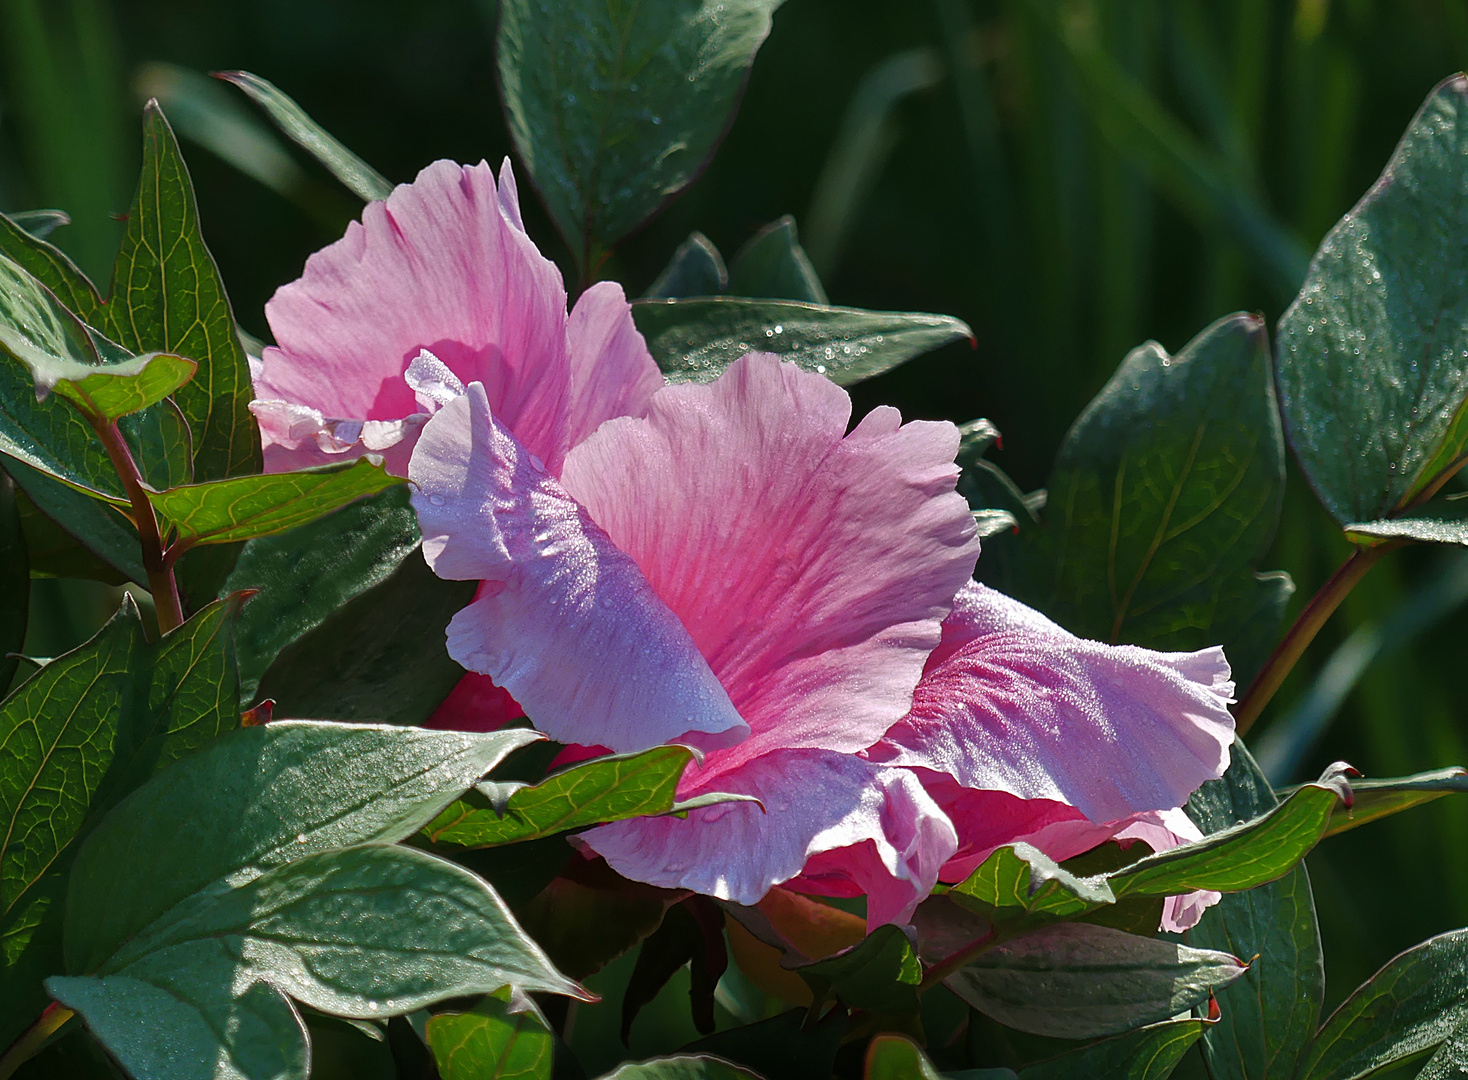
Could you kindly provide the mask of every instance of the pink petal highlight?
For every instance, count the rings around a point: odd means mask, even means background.
[[[279,346],[265,349],[255,384],[256,398],[312,408],[329,421],[398,421],[420,410],[402,375],[424,348],[444,363],[462,383],[483,382],[498,419],[556,474],[575,432],[588,432],[616,412],[597,412],[608,407],[638,414],[662,378],[637,334],[583,334],[569,340],[565,290],[557,267],[541,255],[524,230],[507,162],[498,189],[488,164],[464,167],[442,160],[425,168],[411,185],[401,185],[384,201],[367,204],[361,222],[349,224],[345,237],[310,257],[301,278],[279,290],[265,308]],[[597,297],[602,321],[610,323],[620,291]],[[266,431],[267,463],[286,460],[270,451],[277,435]],[[623,389],[589,394],[579,388],[589,384]],[[309,443],[286,448],[310,456]],[[411,451],[413,431],[408,433],[402,457]],[[622,298],[621,308],[630,325],[630,310]]]
[[[814,857],[821,872],[849,880],[869,896],[868,925],[907,920],[918,903],[932,890],[938,871],[957,845],[952,826],[909,771],[874,767],[853,756],[807,749],[772,753],[697,789],[752,794],[763,802],[767,812],[750,803],[729,803],[691,811],[685,821],[672,817],[641,818],[603,826],[581,835],[580,839],[624,876],[664,887],[683,888],[744,904],[755,904],[771,887],[796,877]]]
[[[660,602],[634,564],[491,413],[485,387],[472,382],[464,395],[438,411],[423,429],[408,471],[417,488],[412,500],[423,532],[423,555],[436,573],[445,578],[483,581],[475,601],[455,616],[448,629],[448,653],[470,670],[485,674],[522,704],[539,729],[562,741],[603,745],[617,752],[639,750],[675,740],[714,747],[742,737],[748,729],[677,618]]]
[[[1029,607],[973,582],[961,591],[913,699],[913,710],[867,753],[871,760],[945,772],[967,788],[1007,792],[1021,799],[1048,800],[1073,806],[1092,822],[1115,821],[1137,813],[1177,808],[1203,782],[1221,775],[1228,765],[1234,723],[1226,707],[1234,689],[1222,651],[1216,648],[1193,653],[1160,653],[1132,646],[1112,646],[1075,637]]]
[[[754,733],[744,744],[710,755],[705,770],[715,776],[778,749],[813,748],[850,752],[871,745],[905,712],[955,592],[972,572],[978,548],[969,507],[955,492],[957,431],[950,423],[901,423],[895,410],[879,407],[846,435],[851,405],[844,389],[773,356],[751,353],[709,385],[670,385],[654,395],[646,419],[611,420],[568,455],[562,481],[619,548],[633,557],[655,592],[681,620]]]

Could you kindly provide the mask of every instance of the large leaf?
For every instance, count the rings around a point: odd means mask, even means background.
[[[193,361],[164,353],[150,353],[119,363],[105,365],[98,370],[56,372],[55,391],[88,414],[106,421],[115,421],[148,408],[175,392],[195,374],[197,366]]]
[[[312,521],[363,496],[376,494],[403,481],[387,472],[378,458],[364,457],[352,461],[291,472],[235,477],[147,493],[162,527],[175,530],[178,543],[185,545],[230,543],[278,533]]]
[[[8,691],[19,662],[15,655],[23,649],[28,621],[30,580],[30,566],[14,482],[0,470],[0,701]]]
[[[393,185],[322,128],[291,98],[265,79],[244,71],[217,72],[217,76],[238,87],[259,104],[286,135],[313,155],[338,180],[365,201],[385,200],[392,190]]]
[[[1278,623],[1264,635],[1263,648],[1249,638],[1255,609],[1274,602],[1276,621],[1283,598],[1276,578],[1262,579],[1254,570],[1274,539],[1284,487],[1284,455],[1264,323],[1256,315],[1236,314],[1213,323],[1173,358],[1154,341],[1135,349],[1071,428],[1057,456],[1050,481],[1042,567],[1031,570],[1038,606],[1079,636],[1169,650],[1194,650],[1222,643],[1234,661],[1238,652],[1267,653]]]
[[[261,675],[281,650],[327,620],[351,600],[389,578],[417,548],[421,540],[406,485],[396,485],[377,495],[360,499],[320,519],[278,535],[257,538],[246,543],[223,588],[227,592],[250,590],[255,594],[242,611],[236,630],[242,697],[252,700]]]
[[[555,1039],[532,1009],[511,1013],[505,994],[486,996],[472,1011],[460,1013],[442,1013],[429,1018],[425,1028],[426,1040],[433,1053],[441,1080],[551,1080]]]
[[[105,306],[95,287],[67,256],[53,245],[23,228],[14,218],[0,213],[0,253],[17,263],[49,289],[66,307],[83,321],[94,326],[103,326],[105,318]]]
[[[1228,952],[1239,957],[1257,957],[1241,980],[1217,993],[1222,1017],[1203,1033],[1202,1050],[1211,1075],[1249,1080],[1290,1080],[1300,1052],[1316,1032],[1325,991],[1323,956],[1309,876],[1303,863],[1278,880],[1243,892],[1225,894],[1184,937],[1188,945]],[[1278,802],[1268,783],[1243,744],[1235,742],[1230,767],[1222,779],[1206,783],[1188,800],[1188,814],[1205,833],[1218,833],[1271,810]]]
[[[1313,259],[1301,292],[1278,326],[1278,380],[1286,430],[1308,480],[1328,510],[1343,524],[1375,521],[1389,516],[1451,468],[1468,443],[1468,359],[1468,204],[1462,199],[1462,176],[1468,164],[1468,78],[1458,74],[1435,89],[1411,123],[1378,182],[1328,234]]]
[[[698,174],[728,127],[755,53],[769,32],[777,0],[674,0],[653,4],[608,4],[599,0],[567,0],[554,4],[508,0],[501,4],[497,50],[501,95],[514,145],[584,273],[594,265],[598,254],[641,224]]]
[[[0,736],[8,750],[0,769],[0,812],[10,824],[0,850],[0,936],[4,941],[0,1039],[8,1043],[45,1003],[40,980],[60,969],[60,900],[72,843],[88,821],[159,766],[169,763],[239,721],[229,629],[236,605],[225,601],[206,609],[156,644],[148,643],[138,611],[129,598],[115,617],[85,645],[50,662],[0,705]]]
[[[425,836],[434,843],[463,847],[486,847],[525,841],[602,823],[643,816],[685,811],[693,806],[676,802],[676,785],[694,754],[684,746],[664,746],[637,753],[609,756],[575,765],[534,785],[516,789],[501,806],[483,805],[484,800],[459,800],[426,827]],[[727,801],[750,801],[748,796],[717,795],[700,799],[698,806]]]
[[[736,360],[750,351],[773,352],[807,370],[825,374],[841,385],[850,385],[879,374],[945,344],[972,337],[970,327],[953,317],[920,313],[870,311],[791,301],[726,296],[677,300],[639,300],[632,304],[635,322],[660,368],[673,381],[710,382]]]
[[[759,1075],[725,1060],[706,1055],[680,1055],[621,1065],[602,1080],[763,1080]]]
[[[1468,1028],[1460,1028],[1446,1041],[1440,1047],[1417,1075],[1417,1080],[1459,1080],[1468,1073]]]
[[[198,375],[179,389],[175,399],[191,429],[195,480],[204,481],[258,472],[262,463],[258,432],[247,406],[253,395],[247,362],[219,271],[203,241],[192,184],[174,135],[155,102],[145,109],[143,166],[137,194],[128,216],[127,229],[114,269],[114,289],[106,308],[106,328],[121,346],[133,353],[167,352],[197,361]]]
[[[972,1006],[1004,1024],[1034,1034],[1067,1038],[1086,1038],[1113,1034],[1183,1013],[1244,974],[1246,964],[1228,954],[1186,947],[1168,941],[1137,936],[1107,927],[1078,923],[1061,923],[994,946],[945,980],[946,985]]]
[[[1091,1080],[1163,1080],[1171,1074],[1187,1051],[1213,1024],[1204,1020],[1176,1020],[1151,1025],[1085,1046],[1025,1068],[1019,1074],[1019,1080],[1070,1080],[1081,1077]],[[1235,1074],[1224,1074],[1232,1079]]]
[[[345,720],[416,724],[426,721],[466,673],[445,651],[445,630],[453,615],[472,601],[477,582],[444,580],[431,572],[419,551],[413,550],[387,579],[362,593],[283,649],[261,678],[256,697],[276,699],[281,714]],[[322,679],[322,671],[333,672],[333,679]]]
[[[1323,836],[1332,836],[1454,793],[1468,792],[1468,771],[1460,767],[1450,767],[1405,777],[1351,781],[1350,786],[1353,798],[1350,806],[1338,805]],[[1291,793],[1293,789],[1284,789],[1283,794]]]
[[[1296,1075],[1299,1080],[1352,1080],[1445,1042],[1468,1018],[1468,930],[1459,930],[1434,937],[1397,956],[1358,989],[1330,1016],[1301,1058]]]
[[[77,859],[67,904],[67,971],[93,973],[153,921],[218,882],[241,883],[308,856],[355,844],[393,842],[411,835],[513,749],[535,739],[534,733],[515,730],[487,735],[301,721],[280,721],[230,732],[132,794],[99,824]]]
[[[859,944],[839,954],[795,969],[810,987],[817,1004],[834,998],[851,1008],[888,1013],[910,1013],[917,1009],[917,990],[922,981],[923,971],[915,948],[902,929],[892,923],[877,928]]]

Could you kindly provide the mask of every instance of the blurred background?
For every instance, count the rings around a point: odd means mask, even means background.
[[[603,268],[635,295],[646,289],[678,243],[697,228],[729,255],[760,226],[790,212],[835,304],[953,313],[975,328],[977,349],[954,345],[856,389],[858,411],[889,401],[911,417],[993,420],[1005,435],[996,459],[1026,490],[1042,486],[1065,429],[1131,348],[1152,337],[1174,352],[1212,320],[1235,309],[1262,310],[1272,325],[1296,291],[1311,250],[1376,177],[1414,111],[1437,82],[1468,64],[1468,0],[1073,0],[787,0],[756,62],[741,111],[706,174]],[[105,280],[136,178],[141,101],[156,95],[183,138],[208,239],[245,330],[268,340],[262,305],[314,250],[336,238],[361,206],[306,156],[287,149],[240,94],[203,73],[244,68],[274,81],[335,135],[395,182],[437,158],[498,161],[509,149],[494,80],[495,0],[0,0],[0,211],[60,207],[74,220],[51,237],[93,275]],[[1468,632],[1468,558],[1452,549],[1396,553],[1350,596],[1251,737],[1279,784],[1308,778],[1339,757],[1378,777],[1468,762],[1468,700],[1459,666]],[[1331,1004],[1396,952],[1434,933],[1468,924],[1468,799],[1449,799],[1326,842],[1310,859],[1325,940]],[[1287,569],[1298,583],[1291,618],[1348,552],[1336,529],[1294,472],[1269,569]],[[39,582],[28,652],[49,656],[81,642],[113,608],[105,587]],[[554,229],[527,192],[527,227],[544,249],[568,265]]]

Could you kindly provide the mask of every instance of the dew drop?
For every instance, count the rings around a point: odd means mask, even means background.
[[[440,494],[435,493],[428,496],[429,502],[435,506],[442,506],[445,504],[446,500],[444,496]]]

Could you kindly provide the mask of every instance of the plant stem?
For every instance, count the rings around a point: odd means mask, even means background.
[[[180,596],[172,566],[163,547],[155,513],[144,489],[141,473],[125,440],[115,423],[93,420],[93,424],[119,477],[130,504],[140,540],[142,559],[153,598],[160,632],[165,633],[181,625],[184,620]]]
[[[1235,709],[1236,732],[1240,735],[1247,733],[1311,642],[1345,597],[1375,563],[1388,552],[1402,545],[1399,540],[1370,547],[1358,548],[1337,570],[1312,599],[1271,654]]]
[[[920,993],[929,989],[966,965],[978,956],[1000,942],[1001,936],[998,930],[992,928],[983,935],[964,946],[951,955],[928,968],[924,974],[919,989]]]
[[[36,1054],[50,1037],[72,1018],[75,1013],[53,1001],[42,1012],[38,1018],[0,1057],[0,1080],[6,1080],[13,1075],[17,1068]]]

